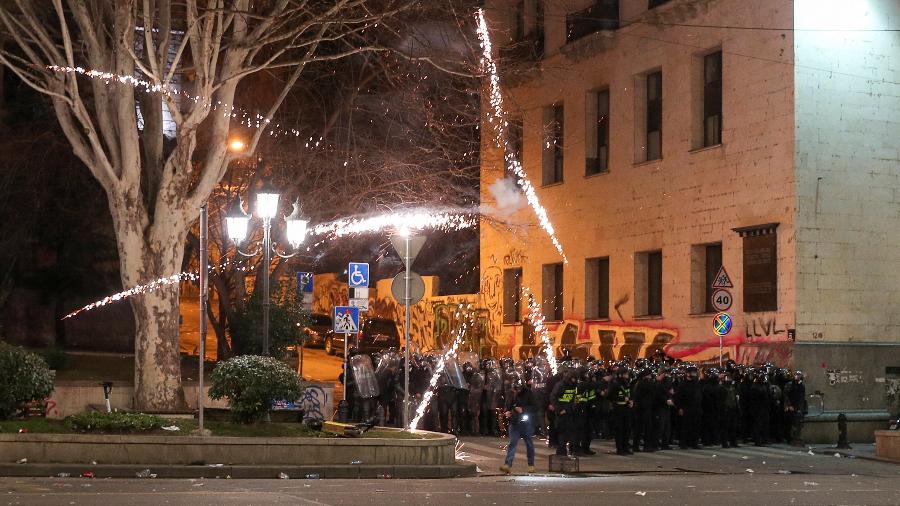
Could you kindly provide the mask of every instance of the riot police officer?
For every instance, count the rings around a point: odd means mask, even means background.
[[[620,365],[616,372],[616,378],[609,386],[609,395],[612,405],[612,420],[615,437],[617,455],[631,455],[630,441],[632,428],[632,415],[633,401],[631,397],[631,392],[628,368],[624,365]]]
[[[575,409],[577,401],[577,377],[574,371],[567,370],[562,381],[558,382],[551,394],[551,402],[549,408],[555,415],[556,420],[557,444],[556,455],[568,455],[569,444],[574,445],[577,439],[577,414]]]
[[[679,446],[683,449],[689,448],[699,449],[699,429],[702,417],[702,391],[698,379],[698,368],[692,365],[687,368],[685,380],[678,385],[675,396],[680,431]]]

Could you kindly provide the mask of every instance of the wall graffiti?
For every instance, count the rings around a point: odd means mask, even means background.
[[[786,335],[789,327],[788,325],[783,325],[783,328],[779,328],[775,316],[769,317],[755,317],[747,319],[744,324],[745,331],[745,335],[749,338],[769,337],[773,336]]]
[[[524,251],[516,248],[513,248],[504,256],[503,261],[504,265],[509,266],[517,266],[524,265],[527,261],[527,256]]]
[[[621,360],[626,357],[633,359],[651,357],[658,350],[662,350],[674,358],[706,364],[717,363],[719,358],[719,338],[699,342],[683,341],[683,336],[677,327],[663,325],[649,326],[642,322],[617,322],[584,320],[579,318],[569,318],[562,322],[552,322],[547,325],[555,351],[559,356],[567,348],[573,357],[582,358],[589,356],[608,361]],[[788,366],[792,358],[793,343],[787,340],[785,331],[776,334],[772,330],[769,336],[752,337],[736,334],[723,339],[723,356],[725,360],[732,359],[739,363],[754,364],[770,362],[780,366]],[[540,353],[543,347],[528,335],[526,325],[507,325],[502,329],[509,345],[503,349],[506,355],[524,358]]]
[[[864,378],[863,373],[859,371],[829,369],[825,373],[829,385],[833,386],[841,384],[856,383],[864,383]]]
[[[325,390],[319,386],[307,386],[304,390],[300,398],[297,402],[298,407],[303,410],[303,414],[304,422],[311,420],[322,421],[326,419],[325,413],[331,411],[327,407],[331,405],[328,401]]]

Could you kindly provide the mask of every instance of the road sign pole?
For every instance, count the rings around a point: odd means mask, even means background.
[[[198,433],[203,436],[204,426],[204,402],[205,398],[204,385],[204,366],[206,347],[207,325],[208,273],[208,209],[206,203],[200,209],[200,270],[199,274],[200,292],[200,303],[199,307],[200,317],[199,367],[197,403],[198,407]]]
[[[344,332],[344,370],[343,393],[343,400],[347,401],[348,369],[349,365],[348,352],[348,334]]]
[[[719,339],[719,362],[720,370],[723,366],[723,358],[724,340],[724,336],[720,334]]]
[[[405,240],[405,250],[404,255],[405,273],[404,277],[405,285],[405,295],[404,300],[405,310],[404,333],[405,363],[404,386],[404,393],[403,414],[404,428],[409,427],[409,386],[410,364],[410,263],[410,239],[407,233]]]

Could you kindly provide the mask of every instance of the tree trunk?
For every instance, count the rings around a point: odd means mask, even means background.
[[[179,283],[175,282],[149,290],[130,298],[135,320],[135,364],[134,377],[135,385],[134,406],[138,410],[166,411],[184,409],[185,399],[182,383],[179,349]],[[124,205],[119,201],[111,206],[117,231],[121,276],[124,287],[129,288],[180,273],[189,223],[178,213],[166,213],[150,226],[142,225],[149,222],[142,205]]]

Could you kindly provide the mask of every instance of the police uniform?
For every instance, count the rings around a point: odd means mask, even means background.
[[[609,393],[610,399],[613,407],[612,416],[617,454],[622,455],[631,454],[630,442],[632,427],[631,389],[627,379],[619,378],[611,383]]]
[[[574,444],[577,438],[576,427],[577,415],[575,410],[577,402],[577,382],[573,381],[575,378],[566,378],[557,384],[551,397],[551,405],[556,417],[557,446],[556,455],[568,455],[567,448],[570,443]]]

